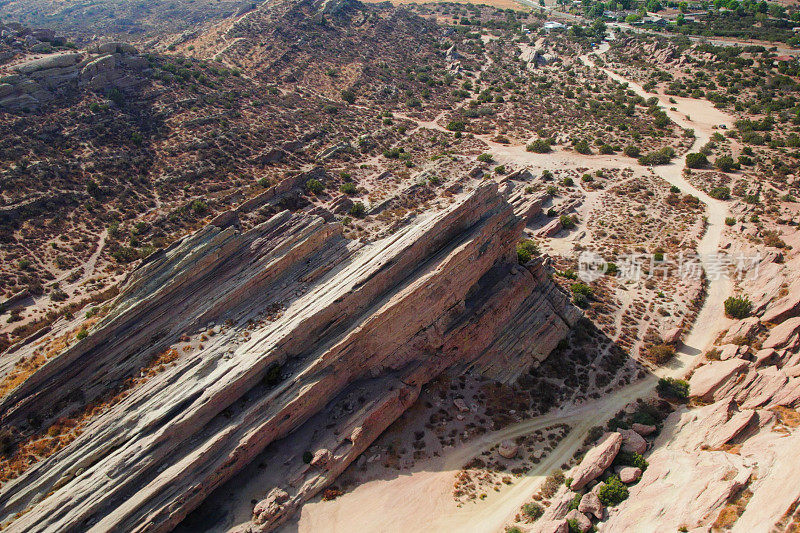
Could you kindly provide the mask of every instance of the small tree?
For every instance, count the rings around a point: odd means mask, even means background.
[[[531,260],[532,257],[539,255],[540,252],[537,244],[533,241],[529,239],[524,239],[517,244],[518,263],[524,264]]]
[[[732,296],[724,301],[725,313],[727,317],[741,319],[745,318],[749,315],[752,308],[752,303],[746,296],[742,297],[736,297]]]
[[[688,153],[686,156],[686,165],[690,168],[704,168],[708,166],[708,159],[704,154],[700,153]]]
[[[306,190],[310,193],[316,195],[321,194],[324,190],[325,186],[320,180],[311,178],[306,183]]]

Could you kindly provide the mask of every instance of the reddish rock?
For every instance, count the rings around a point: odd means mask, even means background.
[[[648,425],[637,423],[633,423],[630,428],[637,433],[642,436],[648,436],[652,434],[657,430],[656,426]]]
[[[690,395],[705,399],[709,398],[715,390],[733,376],[748,367],[748,362],[740,359],[731,359],[726,361],[715,361],[707,364],[695,370],[690,380]]]
[[[500,443],[498,449],[498,453],[503,457],[509,459],[515,458],[518,452],[519,446],[512,442],[513,441],[505,440]]]
[[[642,474],[642,470],[637,467],[625,467],[620,470],[619,475],[621,481],[626,484],[633,483],[639,480]]]
[[[578,510],[582,513],[588,515],[590,514],[595,516],[600,521],[603,517],[603,512],[604,508],[595,491],[589,492],[582,497],[579,503]]]
[[[606,434],[598,445],[588,451],[579,465],[574,468],[572,473],[573,481],[570,487],[574,490],[579,490],[584,487],[587,483],[597,478],[613,461],[622,446],[623,438],[621,434],[616,432]]]
[[[771,329],[767,338],[762,345],[762,349],[785,347],[800,329],[800,317],[794,317],[796,318],[791,318],[781,323],[772,329]]]
[[[662,341],[667,344],[673,344],[677,343],[680,339],[682,333],[682,329],[678,327],[674,327],[662,333]]]
[[[577,523],[579,530],[583,533],[587,532],[592,526],[592,522],[587,516],[575,509],[573,509],[565,517],[567,521],[573,520]]]
[[[640,434],[635,431],[627,429],[622,429],[619,431],[623,439],[622,450],[628,452],[642,454],[646,452],[647,448],[647,442]]]
[[[540,533],[568,533],[568,527],[567,523],[565,519],[559,520],[553,520],[541,521],[536,530]]]

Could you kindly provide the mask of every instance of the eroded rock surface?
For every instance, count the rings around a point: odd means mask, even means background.
[[[415,223],[382,240],[366,245],[342,238],[340,227],[318,216],[282,212],[248,232],[238,231],[235,215],[226,217],[151,257],[130,276],[112,311],[81,341],[50,361],[2,401],[3,423],[22,423],[31,412],[47,412],[55,418],[69,397],[94,398],[119,384],[154,354],[169,348],[182,336],[200,330],[210,334],[198,350],[181,357],[92,422],[76,440],[1,488],[0,515],[4,521],[26,511],[10,523],[8,531],[89,529],[138,531],[171,529],[215,490],[243,471],[248,482],[225,485],[237,495],[229,505],[247,502],[249,517],[244,529],[269,531],[330,482],[415,401],[422,385],[446,369],[471,365],[474,371],[509,380],[549,353],[581,314],[549,279],[541,264],[517,265],[515,246],[525,222],[489,183],[459,197],[448,210],[419,216]]]

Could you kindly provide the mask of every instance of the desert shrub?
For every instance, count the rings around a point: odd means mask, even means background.
[[[524,264],[531,260],[533,256],[539,255],[539,249],[537,244],[533,241],[529,239],[524,239],[517,244],[517,250],[518,260],[520,264]]]
[[[638,158],[641,154],[640,150],[637,146],[631,145],[625,147],[624,152],[625,155],[632,158]]]
[[[669,163],[675,154],[673,147],[665,147],[659,150],[650,152],[642,156],[638,160],[640,164],[645,166],[664,165]]]
[[[344,182],[340,187],[340,191],[345,194],[350,195],[356,194],[357,190],[357,189],[354,183],[350,182]]]
[[[745,318],[749,315],[752,308],[752,304],[746,296],[742,297],[737,297],[731,296],[725,300],[724,304],[726,317],[727,316],[731,318],[741,319]]]
[[[487,153],[481,153],[477,158],[478,161],[482,162],[489,163],[493,161],[493,158],[491,154]]]
[[[581,294],[574,294],[572,302],[573,300],[574,305],[583,309],[587,308],[589,305],[589,299],[585,295]]]
[[[348,212],[352,216],[358,218],[363,218],[366,213],[366,209],[365,205],[361,202],[355,202]]]
[[[648,463],[643,456],[637,453],[620,450],[614,460],[613,465],[618,466],[627,466],[638,467],[643,471],[647,469]]]
[[[316,195],[321,194],[325,188],[324,184],[320,180],[311,178],[307,181],[305,185],[307,191],[312,194]]]
[[[769,230],[764,232],[763,241],[765,245],[781,249],[787,247],[786,243],[780,237],[776,231]]]
[[[464,121],[457,120],[453,120],[447,124],[446,129],[455,132],[462,132],[466,130],[466,125]]]
[[[719,156],[715,161],[714,164],[716,168],[723,172],[730,172],[739,168],[739,166],[733,159],[730,155]]]
[[[570,187],[574,186],[574,180],[570,177],[564,177],[562,181],[562,185],[566,187]]]
[[[583,140],[576,142],[574,146],[575,151],[581,154],[588,155],[592,154],[591,149],[587,141]]]
[[[341,93],[342,100],[349,104],[354,104],[356,98],[355,93],[351,90],[342,90]]]
[[[687,381],[673,378],[660,378],[657,387],[658,394],[663,397],[683,401],[687,399],[689,394],[689,384]]]
[[[618,476],[611,476],[606,481],[605,485],[602,486],[598,492],[598,497],[605,506],[615,506],[627,499],[629,494],[627,487],[623,484]]]
[[[567,215],[561,215],[559,220],[563,228],[568,230],[574,228],[576,224],[576,217]]]
[[[558,192],[558,188],[557,187],[553,185],[549,185],[546,189],[546,193],[550,196],[557,196]]]
[[[500,165],[495,167],[494,172],[498,174],[504,174],[506,173],[506,169],[505,165]]]
[[[571,533],[582,533],[582,530],[577,520],[577,519],[572,518],[574,519],[569,519],[567,520],[567,524],[568,532]]]
[[[561,470],[557,470],[546,478],[541,490],[542,497],[551,498],[556,493],[558,489],[565,480],[565,475]]]
[[[725,222],[725,224],[729,226],[733,226],[736,222],[736,219],[733,217],[726,217]]]
[[[615,153],[615,151],[613,147],[607,144],[604,144],[600,146],[598,150],[600,154],[606,155],[610,155]]]
[[[539,153],[547,153],[551,151],[551,147],[550,142],[546,139],[538,139],[527,145],[526,150],[530,152]]]
[[[675,352],[674,347],[666,344],[654,345],[648,350],[647,359],[655,364],[660,365],[667,363],[674,356]]]
[[[525,515],[530,519],[534,521],[541,517],[544,512],[544,508],[538,503],[534,502],[531,502],[523,505],[522,510]]]
[[[88,332],[84,327],[77,332],[76,336],[77,340],[81,340],[85,339],[88,335]]]
[[[709,162],[707,158],[704,154],[700,153],[688,153],[686,156],[686,165],[690,168],[703,168],[707,167]]]

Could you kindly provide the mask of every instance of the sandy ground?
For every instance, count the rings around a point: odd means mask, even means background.
[[[379,532],[412,531],[502,531],[549,473],[568,461],[580,446],[588,429],[608,419],[630,402],[652,394],[659,377],[685,375],[694,360],[729,324],[723,313],[723,301],[731,292],[731,282],[724,278],[710,279],[707,298],[692,329],[679,349],[672,363],[645,378],[598,400],[563,406],[547,414],[482,436],[453,450],[445,456],[417,465],[412,471],[398,472],[395,477],[368,481],[333,501],[315,501],[304,506],[297,521],[285,527],[284,531],[310,531],[345,532],[366,530]],[[459,508],[451,495],[455,475],[467,461],[500,441],[559,423],[569,424],[573,429],[549,455],[523,478],[497,492],[490,492],[484,500]],[[717,253],[728,210],[726,203],[711,198],[688,182],[683,176],[684,161],[680,159],[670,165],[654,167],[655,174],[685,192],[697,196],[706,206],[708,228],[697,247],[700,254]],[[574,167],[603,168],[629,166],[627,161],[615,156],[584,157],[574,153],[532,154],[523,148],[489,143],[499,162],[511,161],[542,168]],[[683,128],[694,128],[696,135],[693,151],[709,140],[715,125],[732,124],[733,120],[706,101],[683,98],[672,104],[659,97],[670,118]],[[646,97],[653,96],[639,86],[607,70],[612,78],[628,83],[633,90]],[[609,49],[605,43],[597,52],[601,54]],[[583,60],[590,65],[592,60],[585,56]]]

